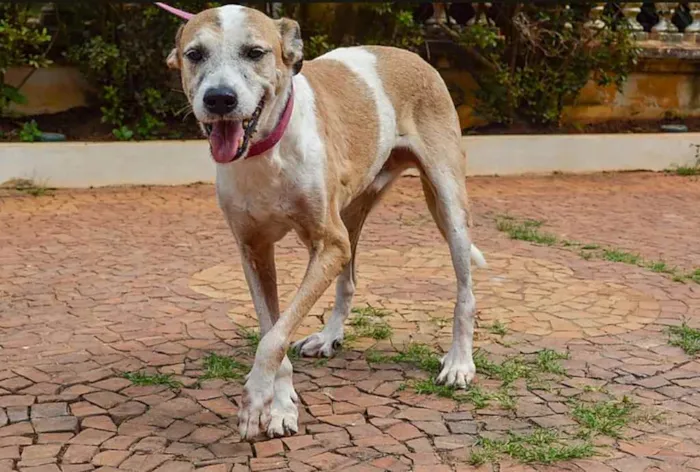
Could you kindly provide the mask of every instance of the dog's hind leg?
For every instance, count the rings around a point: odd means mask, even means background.
[[[344,338],[344,324],[351,310],[356,287],[356,250],[364,223],[371,211],[390,187],[392,183],[405,167],[393,167],[389,164],[375,179],[369,188],[342,211],[341,216],[344,224],[348,231],[351,247],[351,259],[337,279],[335,301],[332,313],[325,326],[321,331],[294,343],[293,348],[298,351],[301,355],[309,357],[331,357],[340,346]]]
[[[457,158],[453,156],[449,159],[434,159],[422,167],[422,181],[427,203],[440,231],[448,243],[457,281],[457,301],[454,309],[453,340],[450,350],[442,359],[442,369],[437,379],[438,383],[465,388],[475,376],[475,367],[472,356],[473,344],[474,319],[476,308],[475,299],[472,291],[471,262],[472,257],[480,266],[484,263],[482,254],[472,245],[468,231],[469,221],[466,187],[463,165]],[[463,159],[459,145],[447,146],[451,154],[459,153],[459,159]]]

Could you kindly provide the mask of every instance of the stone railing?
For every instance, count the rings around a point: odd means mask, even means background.
[[[588,27],[599,28],[605,25],[601,18],[605,15],[609,15],[617,21],[625,21],[641,40],[689,41],[696,42],[700,36],[700,2],[646,2],[610,1],[606,2],[592,2],[588,5],[573,2],[567,8],[579,9],[586,19]],[[476,23],[496,23],[499,12],[498,2],[460,3],[437,2],[430,4],[421,4],[419,14],[426,25],[439,25],[443,24],[467,27]]]

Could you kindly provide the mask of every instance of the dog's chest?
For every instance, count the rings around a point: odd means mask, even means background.
[[[229,219],[253,220],[261,225],[270,222],[287,224],[294,227],[294,220],[299,217],[299,213],[308,211],[308,199],[321,199],[324,194],[324,181],[321,173],[308,171],[309,169],[295,169],[287,163],[261,161],[248,163],[240,168],[220,168],[217,172],[217,196],[221,207]]]

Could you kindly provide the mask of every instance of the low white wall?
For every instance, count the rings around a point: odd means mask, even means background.
[[[210,157],[206,141],[150,141],[146,142],[72,143],[18,143],[0,144],[0,184],[15,178],[31,179],[50,187],[80,187],[120,185],[174,185],[198,182],[214,182],[215,165]],[[632,170],[645,170],[660,171],[676,165],[690,165],[695,162],[700,143],[700,133],[680,133],[676,134],[557,135],[523,136],[473,136],[463,137],[470,175],[512,175],[560,172],[575,173]]]

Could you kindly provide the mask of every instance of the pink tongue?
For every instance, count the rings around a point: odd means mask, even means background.
[[[214,122],[209,138],[211,150],[214,160],[219,163],[228,163],[234,160],[238,151],[238,147],[239,143],[243,137],[244,131],[241,122],[225,121]]]

